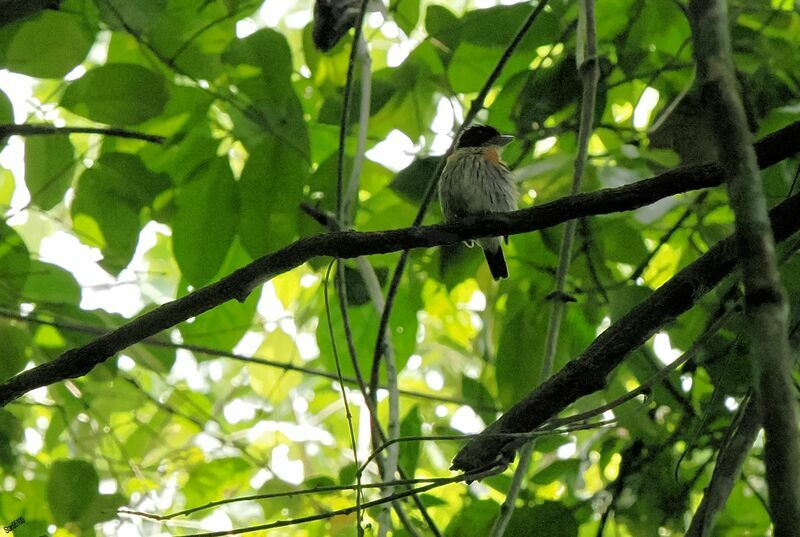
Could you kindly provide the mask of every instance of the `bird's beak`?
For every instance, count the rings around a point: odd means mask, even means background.
[[[501,147],[508,145],[512,141],[514,140],[514,137],[510,135],[498,135],[491,140],[491,144],[496,146]]]

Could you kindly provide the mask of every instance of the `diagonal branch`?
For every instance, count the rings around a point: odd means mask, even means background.
[[[125,348],[233,299],[244,300],[258,285],[315,257],[324,256],[346,258],[399,251],[405,249],[446,245],[474,238],[525,233],[554,226],[575,218],[633,210],[668,196],[722,184],[722,170],[714,163],[675,169],[655,177],[622,187],[567,197],[535,207],[512,212],[466,218],[458,222],[375,232],[346,231],[319,235],[299,240],[276,252],[258,259],[216,282],[157,308],[83,346],[69,350],[53,360],[16,375],[0,385],[0,406],[4,406],[30,390],[86,374],[95,366]],[[756,146],[760,166],[767,167],[800,151],[795,142],[800,136],[799,121],[761,140]]]
[[[577,358],[573,360],[547,381],[532,392],[462,448],[455,458],[452,468],[465,471],[485,465],[485,461],[510,462],[521,442],[498,437],[497,434],[529,432],[579,398],[604,388],[607,375],[633,350],[640,346],[660,328],[689,309],[736,267],[737,254],[734,239],[728,238],[714,246],[706,253],[674,276],[647,299],[636,306],[603,333]],[[771,224],[777,241],[782,241],[800,229],[800,220],[795,217],[800,208],[800,193],[786,200],[770,211]]]

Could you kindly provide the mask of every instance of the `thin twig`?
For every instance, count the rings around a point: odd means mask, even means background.
[[[336,381],[340,380],[337,375],[328,371],[306,367],[287,362],[247,356],[222,349],[213,348],[185,343],[177,343],[153,337],[149,337],[137,342],[141,344],[172,349],[181,349],[209,356],[227,358],[238,361],[280,369],[286,371],[292,371]],[[30,323],[50,326],[60,329],[86,334],[100,336],[108,333],[108,328],[99,326],[60,320],[51,320],[39,318],[32,315],[24,315],[16,311],[0,307],[0,317]],[[399,389],[399,394],[404,397],[414,398],[443,403],[470,406],[477,410],[493,412],[498,408],[479,405],[461,398],[420,392],[406,389]],[[356,378],[343,376],[344,383],[358,387],[359,383]],[[388,389],[382,384],[379,389]]]
[[[13,135],[25,136],[48,135],[89,134],[96,134],[121,138],[136,139],[157,144],[161,144],[165,142],[166,138],[162,136],[143,133],[119,128],[101,127],[58,127],[51,125],[17,124],[2,124],[0,127],[0,139]]]
[[[347,515],[357,511],[357,505],[337,510],[319,513],[313,515],[278,521],[262,525],[232,530],[186,535],[183,537],[223,537],[229,535],[238,535],[280,527],[293,526],[309,522],[328,519],[337,516]],[[484,478],[497,473],[500,469],[494,466],[479,472],[442,479],[434,483],[396,493],[391,497],[378,499],[362,504],[361,508],[365,509],[428,491],[446,485],[462,481],[470,481]]]
[[[576,67],[581,76],[583,85],[578,136],[577,150],[571,188],[571,195],[576,195],[580,192],[587,160],[589,141],[593,128],[597,86],[600,74],[596,47],[594,0],[585,0],[579,3],[579,21],[577,33]],[[535,439],[527,443],[520,451],[519,463],[513,475],[511,484],[490,533],[491,537],[503,537],[515,509],[516,502],[532,459],[535,443]],[[562,321],[567,302],[556,297],[551,303],[542,367],[537,384],[544,382],[552,373]],[[564,296],[578,220],[571,220],[566,223],[562,240],[552,296],[557,297]]]
[[[339,263],[335,259],[330,262],[326,271],[323,291],[324,295],[325,309],[329,335],[331,340],[332,349],[343,400],[350,439],[355,465],[359,466],[357,448],[350,409],[347,396],[347,390],[344,384],[332,322],[330,311],[330,307],[328,291],[328,284],[332,267],[334,263]],[[358,534],[363,535],[361,502],[362,498],[361,481],[361,475],[356,475],[357,482],[356,497],[356,509],[358,529]]]

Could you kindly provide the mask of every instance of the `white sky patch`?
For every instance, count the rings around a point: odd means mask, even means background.
[[[544,154],[554,147],[557,142],[557,137],[553,136],[545,138],[538,141],[534,144],[534,150],[533,154],[535,158]]]
[[[298,349],[300,356],[305,362],[319,357],[320,351],[316,341],[316,337],[313,333],[305,332],[301,332],[296,335],[295,342]]]
[[[644,130],[649,123],[651,115],[658,103],[659,97],[659,93],[655,88],[647,87],[643,92],[641,97],[633,112],[633,127],[639,130]]]
[[[41,434],[37,431],[31,428],[26,428],[24,434],[24,443],[23,441],[24,448],[29,454],[34,455],[38,453],[43,448],[43,439]]]
[[[306,274],[301,277],[300,282],[300,286],[303,288],[309,288],[316,284],[320,279],[317,275],[313,274]]]
[[[329,446],[334,445],[335,440],[329,432],[319,427],[306,424],[299,425],[295,423],[266,420],[261,420],[252,427],[247,433],[248,442],[252,444],[259,442],[260,438],[273,438],[275,432],[279,432],[286,436],[289,441],[298,443],[309,442],[317,442],[323,445]]]
[[[378,163],[392,171],[397,172],[409,166],[413,161],[417,149],[411,139],[399,130],[395,129],[390,132],[385,139],[366,152],[365,156],[374,162]]]
[[[671,347],[670,340],[668,334],[664,332],[659,332],[654,338],[653,345],[653,349],[656,356],[664,365],[669,364],[681,355],[680,351]]]
[[[185,381],[191,390],[205,393],[208,389],[208,384],[205,378],[200,372],[197,362],[190,352],[184,349],[177,349],[175,362],[168,377],[168,384],[173,385],[178,381]]]
[[[428,153],[432,156],[439,156],[445,153],[452,143],[453,139],[450,135],[446,134],[436,134],[431,144],[430,153]]]
[[[408,56],[419,43],[419,41],[412,39],[402,40],[401,42],[390,47],[387,53],[387,67],[396,67],[403,63]]]
[[[267,470],[262,468],[251,478],[250,482],[250,486],[254,489],[260,489],[267,481],[273,477],[273,474]]]
[[[693,378],[689,375],[682,375],[680,381],[681,379],[681,390],[684,392],[688,392],[691,390],[693,383]]]
[[[386,20],[381,27],[381,33],[386,37],[390,39],[395,39],[399,38],[400,34],[399,28],[395,22],[391,20]]]
[[[255,405],[241,399],[235,399],[223,407],[223,414],[227,422],[231,424],[235,424],[242,421],[247,421],[252,419],[255,417],[256,407]]]
[[[596,329],[596,335],[598,336],[603,332],[608,329],[611,325],[611,321],[609,316],[605,316],[601,321],[597,328]]]
[[[258,30],[258,26],[255,21],[249,18],[245,18],[236,22],[236,34],[237,38],[241,39],[245,38],[254,33]]]
[[[262,23],[268,26],[273,27],[277,26],[293,7],[293,2],[279,1],[267,1],[262,4],[260,11],[259,9],[258,18]]]
[[[264,338],[263,334],[250,331],[248,331],[236,345],[233,349],[232,352],[240,355],[251,356],[260,346]]]
[[[268,322],[276,322],[289,314],[277,296],[274,286],[270,281],[264,284],[261,296],[257,305],[257,312]]]
[[[473,292],[468,302],[465,304],[466,308],[472,311],[484,311],[486,308],[486,304],[487,304],[485,295],[481,291],[476,289]]]
[[[233,525],[231,520],[225,512],[221,510],[215,510],[211,515],[202,519],[201,523],[204,530],[218,532],[225,531],[229,531],[233,529]]]
[[[739,403],[733,397],[729,396],[728,395],[725,399],[724,404],[727,409],[732,412],[737,410],[739,406]]]
[[[577,451],[576,443],[573,439],[570,442],[561,446],[557,450],[557,454],[558,458],[563,460],[574,456]]]
[[[272,455],[271,468],[274,470],[277,477],[284,481],[294,485],[298,485],[304,481],[304,469],[303,462],[299,460],[293,460],[289,459],[289,448],[286,444],[281,444],[272,449]]]
[[[294,29],[302,29],[312,21],[313,10],[300,10],[287,14],[283,21],[287,28]]]
[[[415,354],[410,356],[408,362],[407,360],[406,369],[411,370],[418,370],[422,363],[422,356]]]
[[[484,423],[476,413],[469,406],[461,406],[456,411],[451,418],[450,423],[451,427],[465,434],[471,434],[480,432],[484,427]]]
[[[438,134],[449,134],[453,129],[455,117],[452,103],[446,97],[441,97],[437,105],[437,109],[431,126],[432,131]]]
[[[135,361],[125,354],[121,354],[117,360],[118,364],[118,368],[124,371],[130,371],[136,367]]]
[[[442,389],[444,385],[444,379],[441,373],[434,370],[432,370],[425,373],[425,380],[427,385],[432,389],[438,391]]]
[[[43,261],[57,265],[71,272],[82,288],[81,308],[88,310],[100,308],[113,313],[119,313],[129,318],[137,313],[144,305],[138,285],[123,271],[118,281],[96,263],[103,258],[99,250],[82,244],[77,238],[63,231],[57,231],[51,235],[43,238],[40,244],[40,256]]]

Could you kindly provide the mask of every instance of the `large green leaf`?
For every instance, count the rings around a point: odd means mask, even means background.
[[[39,78],[60,78],[67,74],[87,56],[94,39],[94,32],[80,15],[60,11],[44,10],[34,17],[25,21],[16,32],[8,45],[5,57],[5,66],[12,71]]]
[[[47,484],[47,499],[54,521],[58,524],[79,520],[86,514],[98,495],[99,478],[96,469],[91,463],[80,460],[59,460],[52,463]]]
[[[29,276],[31,263],[28,249],[19,234],[4,222],[0,222],[0,304],[7,306],[15,305]]]
[[[61,100],[61,106],[77,114],[98,122],[116,125],[131,125],[140,123],[156,116],[162,112],[169,97],[169,93],[164,79],[159,74],[144,67],[134,64],[117,63],[100,66],[89,71],[82,77],[68,86]]]
[[[177,212],[173,221],[173,246],[176,259],[183,275],[193,286],[198,287],[208,283],[222,265],[235,235],[239,218],[240,202],[238,185],[234,179],[227,159],[215,158],[202,165],[194,172],[191,180],[179,190],[176,198]]]
[[[29,359],[28,352],[31,340],[29,333],[21,327],[16,326],[5,321],[0,321],[0,341],[2,345],[3,358],[0,362],[0,381],[4,381],[21,371],[24,367]]]
[[[299,204],[303,196],[303,185],[306,180],[307,168],[301,154],[289,147],[285,147],[278,138],[270,137],[251,151],[240,180],[242,198],[239,234],[245,248],[252,257],[259,257],[275,250],[292,241],[298,233]]]
[[[25,138],[25,182],[34,204],[45,210],[50,209],[63,200],[64,195],[72,180],[75,159],[73,147],[68,137],[64,135],[54,136],[36,136]]]

